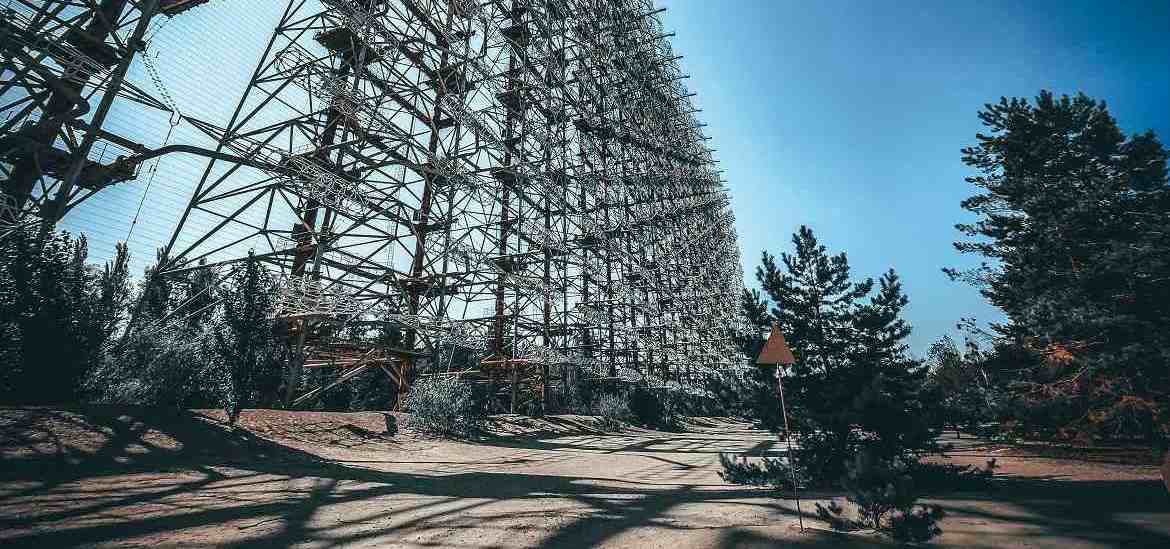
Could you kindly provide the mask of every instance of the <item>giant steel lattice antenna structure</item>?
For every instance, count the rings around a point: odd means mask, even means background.
[[[231,118],[218,124],[191,118],[187,121],[218,142],[217,150],[190,151],[210,158],[169,243],[159,276],[258,261],[281,276],[278,313],[299,352],[290,371],[289,402],[300,403],[370,368],[387,372],[403,393],[418,375],[460,375],[487,382],[514,411],[528,400],[539,399],[570,370],[658,385],[696,386],[707,374],[742,363],[732,337],[749,330],[736,311],[742,278],[733,214],[669,38],[650,0],[290,0]],[[392,344],[373,345],[340,337],[338,325],[379,325],[399,335]],[[12,175],[5,187],[18,201],[27,194]]]

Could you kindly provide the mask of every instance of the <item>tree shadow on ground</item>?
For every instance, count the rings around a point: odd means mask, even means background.
[[[949,517],[967,522],[985,522],[1011,524],[1020,530],[1012,533],[1013,541],[1054,536],[1106,546],[1149,547],[1170,547],[1170,496],[1161,483],[1155,480],[1130,480],[1112,481],[1070,480],[1058,475],[1049,477],[1011,478],[998,480],[995,493],[955,495],[935,500],[947,511]],[[996,547],[1010,541],[998,537],[995,532],[980,532],[984,544],[971,544],[975,546]],[[954,526],[947,531],[953,533],[961,527]],[[994,501],[998,506],[983,505]]]
[[[831,547],[871,545],[876,542],[812,532],[795,537],[780,524],[721,527],[682,525],[666,517],[670,511],[705,503],[756,509],[764,516],[794,518],[792,502],[755,489],[730,486],[648,482],[648,478],[569,477],[547,474],[476,471],[437,475],[381,471],[331,461],[189,413],[158,415],[140,410],[104,409],[81,413],[31,409],[0,425],[3,471],[0,475],[0,531],[0,541],[14,546],[66,547],[155,538],[183,530],[230,524],[238,547],[281,546],[310,543],[317,547],[380,542],[403,533],[433,533],[439,529],[503,528],[529,513],[539,515],[546,501],[569,502],[581,511],[533,540],[541,547],[590,547],[610,541],[643,526],[701,537],[705,545],[720,547],[786,546]],[[1167,510],[1165,493],[1160,501],[1145,483],[1086,484],[1067,481],[1037,481],[1007,486],[993,499],[1009,501],[1027,511],[1027,517],[1000,515],[979,506],[980,496],[938,500],[955,515],[1030,524],[1029,536],[1060,535],[1107,543],[1123,539],[1137,546],[1170,546],[1170,536],[1120,519],[1119,514],[1163,513]],[[722,443],[717,439],[681,440],[681,449],[652,450],[660,438],[614,442],[603,437],[576,437],[570,442],[508,438],[485,443],[525,451],[714,453]],[[64,424],[102,443],[83,450],[67,447],[45,425],[48,420]],[[109,515],[127,507],[165,507],[165,512]],[[106,482],[113,478],[144,478],[142,487]],[[324,509],[345,515],[332,522],[321,521]],[[662,457],[665,469],[691,465]],[[522,511],[507,505],[528,500]],[[38,452],[11,451],[36,446]]]

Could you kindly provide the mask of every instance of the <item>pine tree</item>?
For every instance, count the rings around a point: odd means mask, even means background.
[[[756,277],[774,305],[771,314],[788,338],[797,361],[796,370],[827,375],[848,365],[846,353],[850,337],[851,321],[857,300],[869,293],[874,285],[871,278],[855,284],[852,280],[847,257],[844,252],[831,256],[818,241],[810,228],[802,225],[792,239],[794,254],[782,253],[783,271],[778,267],[773,256],[765,251],[762,255],[762,265],[756,269]]]
[[[779,324],[797,361],[785,379],[785,389],[790,396],[791,419],[805,451],[803,467],[811,477],[827,484],[843,477],[848,462],[863,446],[873,457],[886,460],[916,455],[933,448],[931,425],[925,418],[924,393],[925,373],[920,363],[909,356],[906,340],[912,331],[902,316],[908,301],[897,273],[891,270],[882,276],[876,293],[872,278],[854,282],[846,254],[831,255],[818,241],[810,228],[802,226],[793,237],[793,253],[781,253],[782,266],[766,251],[755,276],[774,305],[768,316]],[[741,303],[749,317],[759,309],[757,296],[745,293]],[[768,400],[775,409],[775,398],[769,395]]]
[[[128,246],[124,243],[117,243],[114,259],[105,264],[98,281],[98,312],[102,339],[112,339],[126,317],[130,296],[129,271],[129,262],[130,256]]]
[[[755,333],[746,334],[742,336],[737,336],[736,343],[743,354],[753,361],[762,349],[764,342],[758,337],[759,333],[763,332],[769,329],[772,321],[767,301],[763,297],[758,289],[745,289],[741,293],[739,306],[748,322],[755,328]]]
[[[764,329],[769,326],[770,320],[767,301],[762,296],[759,290],[754,288],[749,290],[745,288],[742,292],[741,297],[741,306],[743,309],[746,317],[750,323],[760,329]]]
[[[926,405],[924,401],[925,371],[920,362],[910,357],[906,341],[912,330],[901,315],[909,300],[903,292],[900,278],[892,268],[880,278],[878,291],[867,304],[858,308],[854,316],[854,340],[848,386],[859,388],[854,401],[857,424],[863,430],[874,435],[871,445],[876,456],[881,458],[920,453],[933,448],[933,426],[926,419]]]
[[[273,322],[271,317],[275,304],[274,286],[269,275],[256,261],[249,259],[221,292],[223,312],[223,324],[215,331],[216,347],[230,374],[232,398],[227,407],[230,422],[235,422],[241,409],[248,406],[271,405],[276,403],[284,357],[280,344],[273,339]]]
[[[1012,367],[1006,350],[984,352],[972,339],[967,339],[964,350],[960,350],[949,337],[944,336],[933,344],[928,352],[926,362],[928,399],[934,403],[933,409],[934,421],[940,425],[953,427],[957,430],[977,431],[981,423],[996,419],[1002,404],[1000,380],[1004,373],[993,371],[999,362]]]
[[[856,377],[852,371],[849,352],[857,301],[872,290],[873,280],[853,283],[847,258],[844,252],[833,256],[818,241],[810,228],[802,225],[792,239],[794,252],[781,254],[782,270],[771,254],[764,252],[755,276],[774,305],[770,313],[785,335],[796,359],[791,376],[786,377],[786,390],[791,396],[792,424],[802,438],[802,445],[811,449],[817,463],[806,463],[813,477],[826,480],[839,478],[856,442],[852,401],[856,390],[844,382]]]
[[[947,270],[952,277],[978,284],[986,297],[1007,314],[1010,323],[996,327],[1002,339],[1032,356],[1020,384],[1022,399],[1046,410],[1043,422],[1086,436],[1135,436],[1155,440],[1170,435],[1170,276],[1170,189],[1166,169],[1167,152],[1151,132],[1125,137],[1103,103],[1081,94],[1071,98],[1042,91],[1033,104],[1023,99],[1003,99],[978,113],[990,133],[977,135],[978,145],[963,150],[963,161],[978,172],[967,180],[985,191],[964,201],[962,206],[980,217],[976,223],[957,226],[964,234],[977,240],[955,243],[960,251],[980,255],[990,260],[982,268],[965,272]]]

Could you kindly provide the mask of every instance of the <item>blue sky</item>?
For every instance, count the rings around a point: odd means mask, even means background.
[[[912,350],[922,354],[936,337],[949,332],[960,317],[973,316],[984,322],[1001,318],[973,289],[947,280],[939,268],[976,263],[953,252],[954,224],[968,219],[958,203],[976,190],[962,180],[969,172],[960,161],[960,148],[972,143],[981,126],[975,114],[983,104],[1003,96],[1033,97],[1042,88],[1069,94],[1081,91],[1106,102],[1124,130],[1131,132],[1151,129],[1170,142],[1170,2],[910,2],[829,2],[664,0],[666,28],[678,34],[673,40],[699,104],[730,187],[749,285],[761,250],[787,250],[791,233],[801,224],[809,224],[832,251],[847,250],[856,276],[876,276],[891,266],[902,274],[911,303],[907,316],[914,326]]]

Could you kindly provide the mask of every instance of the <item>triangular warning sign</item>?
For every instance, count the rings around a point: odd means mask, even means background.
[[[790,365],[795,363],[795,359],[791,351],[787,345],[783,335],[777,325],[773,324],[771,332],[765,345],[756,361],[756,365]]]

